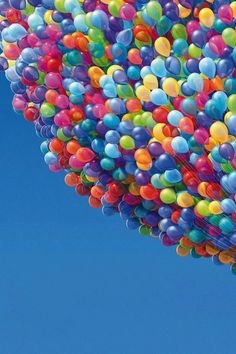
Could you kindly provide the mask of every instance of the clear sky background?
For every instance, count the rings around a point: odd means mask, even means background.
[[[236,296],[236,277],[231,274],[227,266],[215,267],[210,260],[177,257],[174,248],[168,249],[163,247],[159,240],[141,236],[135,231],[128,231],[118,215],[109,218],[102,216],[101,211],[89,207],[86,198],[77,196],[74,191],[64,184],[63,175],[50,172],[44,162],[39,148],[40,140],[35,134],[33,126],[12,111],[12,94],[5,79],[1,74],[0,79],[0,213],[0,354],[234,354],[236,350],[235,326],[236,316],[235,300]]]

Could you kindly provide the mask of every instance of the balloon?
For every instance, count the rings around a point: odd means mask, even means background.
[[[89,205],[94,208],[101,208],[103,215],[110,216],[118,212],[129,230],[138,230],[141,235],[159,238],[164,246],[176,246],[177,255],[208,258],[212,256],[213,264],[230,264],[232,273],[236,274],[236,72],[236,32],[235,27],[236,3],[227,1],[208,1],[182,0],[178,1],[120,0],[41,0],[11,0],[0,3],[1,20],[0,25],[0,72],[4,71],[14,96],[12,101],[13,109],[29,122],[33,122],[36,133],[43,141],[39,147],[51,172],[66,171],[65,184],[74,188],[79,196],[88,196]]]

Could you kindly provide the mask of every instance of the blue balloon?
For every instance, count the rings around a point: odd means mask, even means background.
[[[174,75],[179,75],[181,70],[181,65],[179,59],[174,56],[171,56],[167,58],[165,62],[165,67],[168,72]]]

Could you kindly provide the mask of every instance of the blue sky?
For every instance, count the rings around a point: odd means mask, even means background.
[[[139,236],[136,232],[128,231],[118,216],[103,217],[100,210],[90,209],[85,198],[79,197],[69,188],[64,185],[63,174],[53,174],[47,168],[39,151],[40,140],[35,134],[32,125],[13,112],[11,104],[12,95],[5,78],[0,75],[0,113],[1,123],[0,146],[1,175],[0,192],[1,199],[0,208],[0,354],[210,354],[235,354],[235,325],[236,315],[235,306],[236,280],[227,267],[215,267],[209,261],[177,257],[174,248],[164,248],[158,240]]]

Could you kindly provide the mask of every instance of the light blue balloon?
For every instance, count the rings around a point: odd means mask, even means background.
[[[187,81],[187,83],[190,88],[198,92],[201,92],[203,90],[204,86],[204,82],[201,76],[197,73],[192,73],[188,76]]]
[[[93,26],[101,30],[102,31],[108,28],[109,26],[109,22],[107,14],[104,11],[100,10],[94,10],[96,11],[92,12],[91,18],[90,18],[92,26]]]
[[[166,105],[168,101],[168,99],[166,93],[161,89],[155,89],[151,92],[150,96],[152,104],[153,102],[156,105]]]
[[[125,46],[129,46],[131,43],[133,38],[133,34],[131,30],[130,29],[126,29],[124,30],[119,32],[116,38],[116,41],[119,43],[123,44]]]
[[[173,149],[176,153],[187,153],[189,151],[189,147],[187,142],[183,137],[177,136],[178,137],[174,137],[171,143],[171,145]]]
[[[105,153],[108,157],[113,158],[117,158],[121,156],[121,153],[120,152],[117,144],[113,144],[109,143],[105,146]]]
[[[228,198],[224,199],[221,203],[221,209],[222,209],[224,213],[229,214],[234,213],[236,210],[236,204],[232,199]]]
[[[21,56],[24,62],[26,62],[28,64],[32,63],[37,62],[38,58],[35,52],[34,53],[34,49],[30,48],[24,48],[21,53]]]
[[[177,110],[173,110],[169,112],[167,118],[168,122],[173,126],[178,127],[178,126],[180,119],[184,117],[184,115],[179,111]]]
[[[208,57],[214,60],[218,58],[218,56],[213,52],[211,50],[208,43],[207,43],[202,50],[203,55],[206,57]]]
[[[220,111],[224,112],[227,108],[227,104],[228,96],[222,91],[218,91],[213,94],[212,99],[216,102],[216,106]]]
[[[164,177],[167,182],[172,183],[177,183],[181,181],[182,180],[182,176],[180,172],[176,169],[171,169],[173,170],[166,170],[164,173]]]
[[[154,187],[158,189],[162,189],[166,187],[162,185],[160,181],[160,174],[156,174],[158,173],[154,174],[151,178],[151,183]]]
[[[65,0],[64,5],[64,7],[68,13],[70,13],[76,9],[78,12],[81,11],[81,7],[78,1],[76,0]]]
[[[83,14],[78,14],[74,19],[74,25],[77,31],[84,32],[82,33],[87,33],[88,29],[87,24],[86,26],[85,15]]]
[[[233,189],[231,187],[229,183],[228,176],[229,175],[225,175],[221,178],[220,183],[222,187],[223,187],[225,191],[229,193],[233,193]]]
[[[231,172],[228,176],[228,182],[231,189],[232,187],[233,193],[236,193],[236,171]]]
[[[236,135],[236,115],[233,115],[229,117],[226,124],[227,124],[228,129],[230,134],[232,135]]]
[[[106,97],[112,98],[117,97],[117,93],[116,86],[115,84],[106,84],[103,89],[103,92]]]
[[[141,69],[140,74],[143,79],[146,75],[151,74],[153,75],[153,73],[150,66],[145,66]]]
[[[161,77],[161,78],[166,76],[167,74],[166,68],[165,67],[165,63],[162,59],[158,58],[156,59],[154,59],[151,64],[151,69],[154,75],[158,76],[156,77]]]
[[[55,154],[51,152],[47,152],[44,157],[44,160],[47,165],[56,165],[58,161],[58,159],[57,154]]]
[[[213,79],[215,77],[216,71],[216,65],[213,59],[209,57],[206,57],[202,59],[199,64],[199,69],[203,75],[204,74],[207,77],[211,79]]]
[[[83,85],[78,82],[74,82],[69,85],[69,89],[70,93],[76,95],[74,96],[79,96],[85,93],[85,89]]]
[[[44,25],[44,21],[42,17],[41,16],[36,14],[33,14],[28,17],[28,25],[29,25],[31,29],[36,30],[38,26],[43,25]]]

